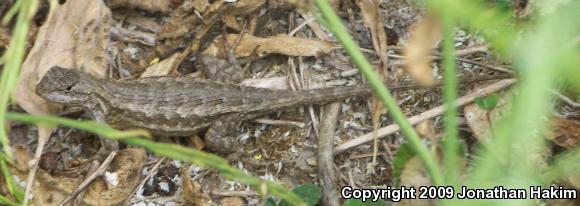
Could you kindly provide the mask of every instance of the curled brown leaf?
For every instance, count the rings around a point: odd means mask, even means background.
[[[175,2],[172,0],[108,0],[107,3],[109,7],[114,8],[122,7],[131,8],[136,8],[152,12],[160,12],[167,13],[173,10],[176,6],[173,2]]]
[[[235,57],[247,57],[253,55],[260,55],[268,53],[284,54],[290,56],[315,56],[328,53],[337,47],[334,43],[326,41],[322,41],[310,39],[299,38],[282,35],[264,38],[248,35],[250,34],[244,34],[234,51]],[[224,51],[224,41],[222,37],[218,37],[204,52],[205,55],[214,56],[220,58],[225,58],[226,51]],[[234,44],[238,38],[239,34],[227,34],[227,41],[230,46]]]
[[[405,56],[405,67],[410,76],[423,86],[432,86],[436,83],[431,67],[432,58],[431,57],[431,52],[433,48],[441,39],[441,31],[439,23],[435,16],[427,15],[421,20],[413,25],[411,31],[411,36],[407,44],[403,49],[403,52]]]

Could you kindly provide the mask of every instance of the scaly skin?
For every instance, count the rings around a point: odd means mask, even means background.
[[[291,107],[335,101],[354,96],[368,95],[372,92],[368,86],[357,86],[297,91],[282,91],[226,84],[205,80],[182,77],[154,77],[131,80],[106,80],[96,78],[79,70],[67,69],[56,66],[48,71],[37,86],[36,93],[48,101],[66,105],[80,106],[91,112],[97,121],[103,121],[116,128],[123,129],[146,129],[156,135],[167,136],[182,136],[194,134],[202,129],[210,127],[209,133],[211,137],[206,136],[206,140],[219,142],[207,145],[214,150],[220,150],[219,146],[230,147],[216,138],[226,136],[228,130],[237,125],[242,121],[254,118],[263,114]],[[235,121],[234,125],[227,121]]]

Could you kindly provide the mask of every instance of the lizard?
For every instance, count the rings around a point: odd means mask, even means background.
[[[49,102],[73,106],[80,106],[90,113],[98,121],[102,121],[118,129],[145,129],[158,136],[184,136],[197,133],[206,128],[205,140],[209,150],[225,155],[236,149],[230,132],[243,121],[259,117],[268,113],[296,106],[330,102],[357,96],[370,95],[372,89],[368,86],[354,86],[292,91],[284,91],[243,86],[187,77],[151,77],[128,80],[107,80],[98,78],[76,69],[67,69],[54,65],[43,77],[37,85],[36,93]]]
[[[36,93],[41,97],[49,102],[71,106],[79,106],[86,110],[97,122],[104,122],[117,129],[145,129],[157,136],[184,136],[197,133],[206,128],[205,141],[209,150],[222,154],[231,154],[235,149],[235,138],[229,133],[244,120],[252,119],[270,112],[296,106],[334,101],[348,97],[371,94],[371,89],[367,86],[356,86],[310,90],[288,91],[281,91],[243,86],[185,77],[151,77],[128,80],[111,80],[101,79],[79,70],[63,68],[59,66],[53,66],[45,74],[37,85]],[[103,159],[103,153],[109,153],[109,158],[113,157],[119,149],[119,143],[114,140],[101,138],[102,145],[95,159]],[[99,175],[95,172],[86,178],[61,205],[80,194]],[[97,160],[95,160],[91,170],[97,167]],[[104,160],[100,167],[108,167]]]
[[[185,136],[197,133],[206,128],[205,140],[209,150],[224,154],[230,153],[236,149],[230,132],[243,121],[256,118],[268,113],[298,106],[326,103],[357,96],[369,96],[372,92],[370,86],[363,85],[292,91],[276,90],[237,85],[189,77],[151,77],[123,80],[115,80],[101,79],[77,69],[68,69],[53,65],[41,79],[36,88],[36,93],[41,97],[50,102],[72,106],[80,106],[92,115],[95,120],[104,122],[118,129],[145,129],[158,136]],[[508,78],[513,77],[508,74],[500,74],[460,80],[460,83]],[[391,91],[404,90],[417,87],[414,83],[402,82],[388,86]]]
[[[185,136],[197,133],[206,129],[205,140],[209,150],[222,154],[228,154],[235,151],[235,140],[231,133],[241,122],[259,117],[268,113],[298,106],[327,103],[357,96],[368,96],[373,92],[369,86],[361,85],[294,91],[285,91],[251,87],[225,83],[188,77],[170,77],[166,76],[119,80],[101,79],[79,70],[63,68],[59,66],[52,66],[41,79],[36,88],[36,93],[41,97],[49,102],[71,106],[79,106],[86,110],[97,121],[104,122],[117,129],[145,129],[157,136]],[[391,91],[403,90],[417,87],[416,84],[407,82],[389,86]],[[491,80],[512,77],[508,75],[492,75],[481,78],[464,80],[459,82],[467,82]],[[106,138],[103,143],[105,150],[118,150],[118,142]],[[93,177],[84,181],[92,181]],[[80,188],[73,193],[79,192]]]

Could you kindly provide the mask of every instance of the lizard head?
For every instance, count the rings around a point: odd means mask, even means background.
[[[81,71],[73,69],[67,69],[57,66],[53,66],[43,77],[36,87],[36,93],[44,99],[51,102],[69,105],[81,105],[89,100],[92,90],[89,84],[90,79],[89,75]]]

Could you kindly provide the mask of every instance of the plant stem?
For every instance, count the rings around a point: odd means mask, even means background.
[[[447,108],[444,117],[445,122],[444,127],[444,131],[445,135],[444,140],[444,161],[446,176],[445,182],[450,185],[456,186],[457,182],[457,170],[459,145],[458,138],[458,132],[457,109],[454,105],[454,103],[457,98],[457,86],[456,67],[455,62],[456,60],[454,44],[454,19],[451,11],[447,12],[444,8],[439,13],[443,34],[443,53],[444,81],[443,91],[444,95],[444,101]]]

